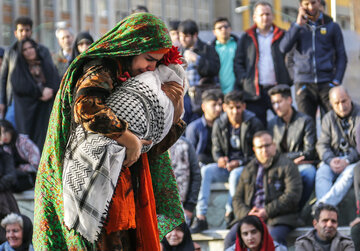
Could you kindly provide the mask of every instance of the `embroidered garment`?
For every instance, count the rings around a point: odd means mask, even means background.
[[[71,129],[71,104],[78,98],[73,95],[75,84],[84,75],[83,66],[92,59],[107,58],[115,60],[122,57],[139,55],[143,53],[171,47],[171,41],[165,25],[160,19],[149,13],[136,13],[119,22],[117,26],[91,45],[89,49],[80,55],[73,61],[64,77],[54,103],[44,150],[40,163],[35,188],[35,207],[33,243],[36,250],[85,250],[95,247],[75,231],[67,228],[64,223],[64,211],[62,178],[63,170],[62,166],[66,146]],[[158,224],[160,239],[169,231],[184,221],[182,208],[171,166],[168,152],[160,155],[149,155],[149,163],[158,219]],[[104,109],[99,109],[102,116],[96,117],[100,114],[93,114],[86,123],[90,130],[94,129],[93,125],[103,125],[103,129],[99,127],[96,133],[107,134],[100,131],[118,121],[118,135],[126,128],[126,123],[121,123],[115,116]],[[93,107],[98,108],[102,101],[96,97],[91,98],[87,100],[94,103]],[[113,88],[109,86],[96,88],[100,91],[107,90],[111,92]],[[175,129],[181,129],[181,125],[177,125]],[[111,93],[101,92],[108,95]],[[115,69],[114,74],[118,74]],[[100,85],[101,81],[96,83]]]
[[[67,148],[65,155],[63,177],[65,223],[69,228],[73,228],[80,233],[87,239],[92,242],[97,240],[107,215],[109,205],[115,189],[125,156],[125,148],[115,141],[100,134],[90,133],[86,134],[80,125],[76,128],[76,132],[70,140],[71,144]],[[182,85],[185,77],[185,72],[181,66],[172,64],[168,66],[161,65],[153,72],[145,72],[118,85],[106,100],[106,105],[115,113],[116,117],[128,122],[128,128],[141,139],[151,140],[152,144],[143,147],[142,152],[147,152],[153,145],[158,143],[168,134],[173,122],[174,108],[172,102],[161,89],[161,83],[173,81]]]

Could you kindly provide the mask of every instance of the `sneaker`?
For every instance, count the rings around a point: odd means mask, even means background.
[[[194,220],[194,221],[190,229],[190,231],[192,234],[195,233],[199,233],[203,231],[208,229],[208,224],[205,218],[205,220],[198,219],[197,216]]]
[[[229,229],[231,228],[231,224],[233,221],[235,217],[233,212],[231,212],[227,215],[225,215],[224,220],[225,218],[226,228]]]

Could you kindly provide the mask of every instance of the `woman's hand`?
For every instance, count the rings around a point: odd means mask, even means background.
[[[174,106],[174,116],[173,123],[175,124],[179,121],[184,109],[184,88],[179,84],[175,82],[167,82],[163,84],[161,88],[172,102]]]
[[[40,100],[45,102],[49,100],[53,97],[53,89],[46,87],[45,86],[42,92],[42,97],[41,95]]]
[[[125,130],[123,134],[118,138],[116,140],[118,143],[126,148],[126,157],[123,163],[123,166],[128,167],[129,167],[135,163],[139,158],[141,153],[142,146],[151,144],[151,141],[145,140],[141,140],[134,134],[130,131],[129,130]]]

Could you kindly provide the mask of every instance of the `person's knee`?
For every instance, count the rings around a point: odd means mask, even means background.
[[[229,183],[237,183],[241,175],[243,168],[244,167],[239,167],[235,169],[230,172],[229,177]]]
[[[315,167],[311,166],[301,171],[300,173],[302,177],[304,182],[307,183],[311,183],[315,182],[316,172],[316,171]]]
[[[224,249],[226,249],[230,247],[235,243],[236,239],[236,234],[238,227],[239,224],[237,223],[233,225],[230,230],[226,236],[224,240]]]
[[[316,180],[321,179],[331,179],[332,181],[332,172],[330,166],[329,166],[326,164],[321,164],[316,172]]]
[[[216,170],[217,167],[218,169],[217,165],[209,164],[210,165],[203,166],[201,169],[201,173],[202,177],[209,176],[211,176]]]

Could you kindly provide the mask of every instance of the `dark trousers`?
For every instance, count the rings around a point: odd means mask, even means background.
[[[270,109],[273,111],[272,108],[271,100],[268,94],[268,90],[272,88],[274,86],[264,87],[260,86],[260,97],[258,100],[250,101],[246,101],[246,109],[254,113],[255,113],[256,117],[260,119],[266,129],[267,125],[267,110]]]
[[[18,168],[16,168],[16,174],[17,178],[16,182],[13,186],[13,192],[18,193],[34,188],[35,185],[36,173],[31,173],[25,172],[21,170]]]
[[[355,247],[355,251],[360,251],[360,223],[357,224],[351,228],[351,237],[354,243]]]
[[[357,216],[360,217],[360,163],[356,165],[354,169],[354,187],[356,200],[357,210]],[[351,236],[353,240],[355,246],[355,250],[358,251],[360,251],[360,223],[357,224],[351,228]]]
[[[326,81],[325,83],[296,83],[295,88],[295,97],[297,105],[299,111],[312,117],[315,122],[317,108],[319,105],[321,110],[322,114],[324,114],[331,110],[331,106],[329,102],[329,94],[328,96],[329,90],[335,85]]]
[[[353,182],[354,186],[355,196],[357,208],[357,214],[359,218],[360,216],[360,161],[354,168],[354,177]]]

